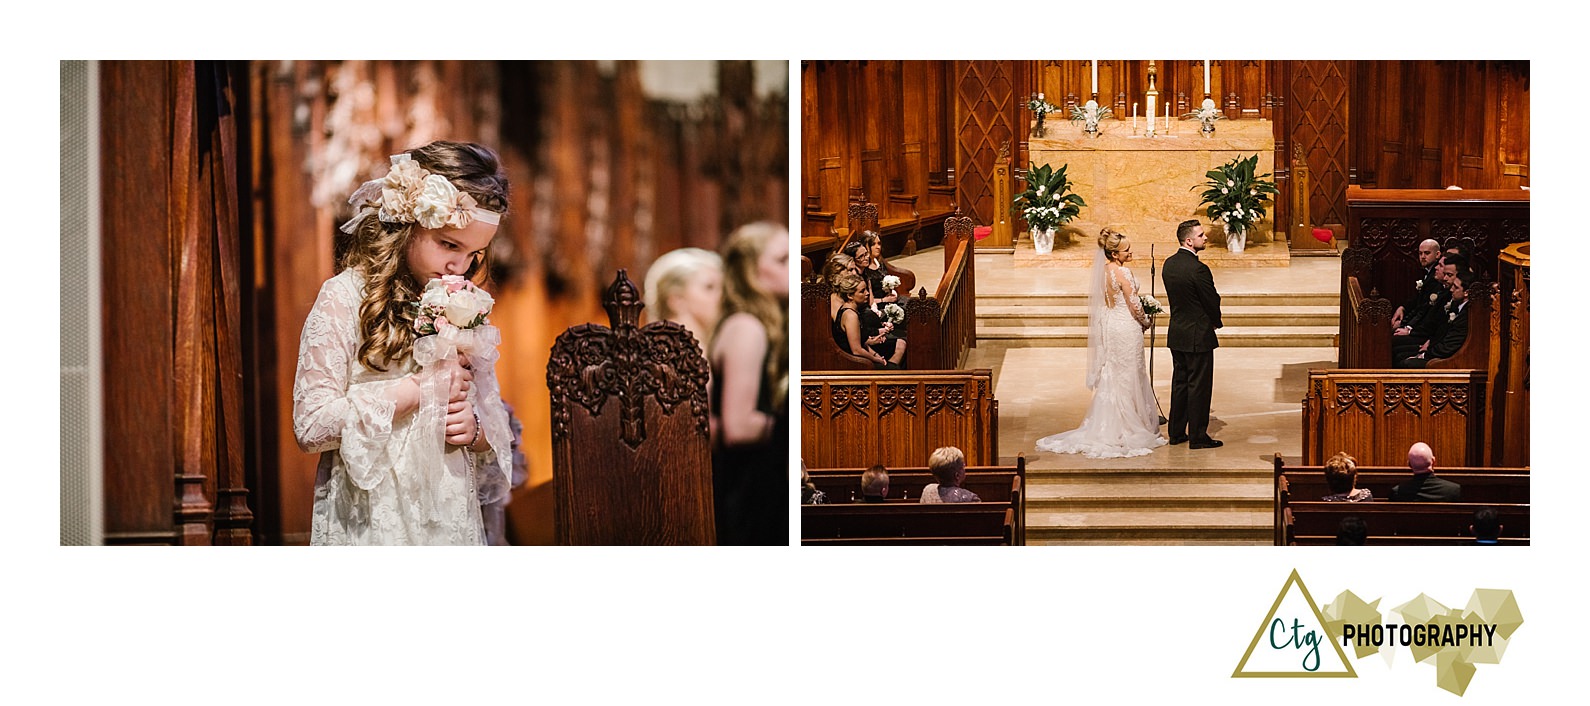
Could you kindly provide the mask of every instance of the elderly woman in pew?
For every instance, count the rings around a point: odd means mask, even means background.
[[[930,454],[928,468],[938,482],[925,486],[919,503],[948,503],[981,502],[980,496],[959,486],[965,477],[966,460],[963,452],[956,447],[941,447]]]
[[[1344,452],[1339,452],[1324,463],[1324,473],[1332,494],[1323,496],[1321,500],[1331,502],[1364,502],[1373,500],[1372,492],[1367,488],[1356,488],[1356,459]]]
[[[848,272],[842,272],[830,283],[845,303],[840,306],[831,320],[835,344],[852,355],[870,360],[877,369],[900,369],[906,350],[906,341],[891,338],[880,332],[864,337],[864,329],[858,309],[864,305],[869,295],[865,282],[859,277]]]

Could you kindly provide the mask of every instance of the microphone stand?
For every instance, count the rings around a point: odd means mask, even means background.
[[[1151,339],[1148,353],[1151,388],[1154,375],[1154,352],[1157,345],[1157,316],[1151,317]],[[1154,253],[1154,243],[1150,244],[1151,251],[1150,262],[1151,296],[1157,300],[1157,260]],[[1159,414],[1159,425],[1166,425],[1169,421],[1165,416],[1160,402],[1155,391],[1156,407]]]

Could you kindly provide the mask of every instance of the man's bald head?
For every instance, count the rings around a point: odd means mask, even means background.
[[[1433,239],[1426,239],[1419,244],[1418,249],[1418,261],[1422,267],[1429,267],[1439,258],[1440,252],[1440,247],[1438,242]]]
[[[1408,452],[1408,465],[1416,473],[1433,472],[1434,457],[1432,449],[1425,442],[1417,442],[1412,445]]]

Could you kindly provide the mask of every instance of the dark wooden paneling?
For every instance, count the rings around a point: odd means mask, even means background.
[[[1439,463],[1458,466],[1476,466],[1484,464],[1485,370],[1424,371],[1420,370],[1311,370],[1303,406],[1303,465],[1317,465],[1338,451],[1348,451],[1363,465],[1389,466],[1405,461],[1408,449],[1415,441],[1430,444]]]
[[[986,370],[963,371],[806,373],[802,377],[802,458],[813,467],[865,467],[879,462],[888,467],[921,466],[936,447],[956,446],[966,454],[968,465],[990,465],[997,456],[997,403],[992,396],[991,373]]]
[[[1018,90],[1014,62],[986,61],[955,61],[954,68],[957,105],[954,120],[957,149],[956,170],[957,202],[962,213],[981,223],[992,223],[997,209],[1008,209],[1010,204],[997,204],[994,200],[994,164],[1003,145],[1013,145],[1027,134],[1024,107],[1027,93]]]
[[[175,345],[173,244],[168,225],[180,196],[173,192],[171,136],[173,130],[171,66],[164,62],[104,62],[101,66],[101,151],[103,162],[101,190],[103,226],[101,259],[105,390],[105,529],[108,542],[125,533],[162,535],[167,542],[175,540],[176,415],[172,405]]]

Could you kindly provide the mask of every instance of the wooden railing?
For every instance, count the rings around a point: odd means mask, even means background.
[[[993,395],[992,371],[984,369],[965,371],[891,371],[804,373],[801,377],[801,452],[803,461],[815,468],[854,468],[882,464],[887,467],[917,467],[925,465],[933,449],[952,445],[964,451],[969,466],[986,466],[998,464],[998,404]]]
[[[971,218],[955,217],[946,221],[946,270],[933,297],[927,297],[925,288],[907,302],[905,326],[907,343],[906,368],[912,370],[942,370],[959,368],[969,349],[976,345],[975,278],[975,252],[971,245]]]
[[[1302,465],[1318,465],[1337,452],[1345,450],[1365,466],[1389,466],[1405,463],[1408,448],[1417,441],[1431,445],[1439,464],[1478,466],[1485,462],[1483,433],[1486,373],[1482,370],[1311,370],[1302,409]]]
[[[1348,276],[1346,302],[1342,309],[1339,345],[1339,365],[1344,368],[1390,368],[1392,364],[1390,347],[1391,333],[1390,329],[1391,303],[1386,299],[1378,296],[1378,291],[1365,294],[1356,276]]]

